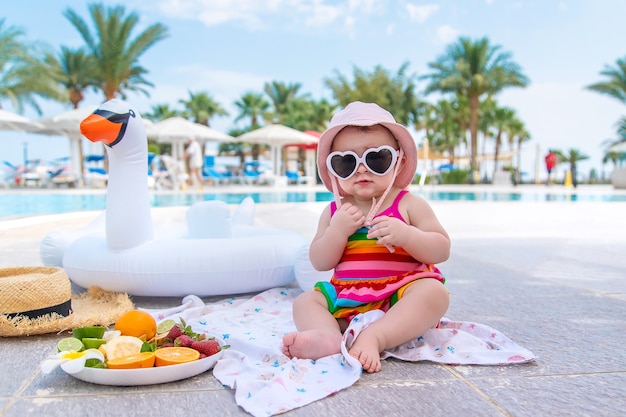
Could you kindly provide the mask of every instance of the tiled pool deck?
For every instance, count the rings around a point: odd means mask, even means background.
[[[533,364],[507,366],[445,366],[428,363],[406,363],[394,360],[385,360],[381,373],[364,375],[356,384],[332,396],[285,414],[291,416],[362,416],[366,415],[425,416],[535,417],[544,416],[623,416],[626,405],[626,203],[549,201],[505,202],[440,201],[431,203],[453,240],[452,257],[441,266],[453,297],[447,318],[480,322],[496,328],[539,356]],[[129,388],[91,385],[59,372],[42,376],[38,365],[55,347],[57,335],[0,339],[0,416],[144,416],[249,415],[235,404],[234,392],[224,387],[209,372],[187,380],[160,385]],[[43,216],[0,222],[0,267],[39,265],[39,241],[50,230],[77,228],[88,223],[96,213],[77,213],[69,215]],[[324,203],[257,204],[256,220],[259,225],[288,228],[311,238]],[[179,304],[180,298],[132,298],[139,307],[165,307]],[[165,223],[184,216],[184,208],[154,209],[155,221]]]

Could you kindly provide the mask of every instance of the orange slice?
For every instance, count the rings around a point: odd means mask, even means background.
[[[168,347],[159,349],[154,352],[156,357],[155,364],[157,367],[162,366],[174,365],[198,360],[200,356],[200,352],[188,347]]]
[[[133,355],[122,357],[117,358],[107,361],[107,367],[110,369],[126,369],[145,368],[149,368],[154,367],[155,361],[155,356],[154,352],[142,352]]]

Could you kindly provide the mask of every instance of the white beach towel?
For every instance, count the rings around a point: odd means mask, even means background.
[[[196,296],[185,297],[181,306],[165,310],[147,310],[159,321],[168,318],[177,320],[181,318],[197,332],[204,332],[221,337],[231,347],[225,351],[213,370],[213,374],[222,384],[235,390],[236,403],[255,417],[270,416],[288,411],[321,399],[352,385],[359,379],[362,371],[359,362],[346,353],[352,342],[365,327],[382,316],[383,312],[376,310],[357,316],[345,332],[342,345],[342,353],[323,358],[319,360],[289,359],[281,353],[282,336],[296,330],[292,318],[292,302],[302,290],[290,288],[274,288],[248,298],[231,298],[217,303],[205,304]],[[530,362],[536,358],[533,353],[517,344],[495,329],[476,323],[452,321],[443,319],[439,328],[430,330],[418,339],[383,353],[383,358],[392,357],[407,361],[429,361],[448,364],[501,365]]]

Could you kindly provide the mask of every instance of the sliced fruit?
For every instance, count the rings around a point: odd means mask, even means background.
[[[125,369],[146,368],[150,368],[154,366],[155,362],[155,356],[154,352],[142,352],[134,355],[127,356],[113,359],[107,361],[107,367],[110,369]]]
[[[74,328],[72,331],[73,336],[78,339],[89,338],[98,338],[98,339],[102,338],[106,329],[104,326],[84,326],[82,327]]]
[[[198,360],[200,356],[200,352],[190,348],[184,347],[167,347],[165,348],[157,349],[155,352],[155,366],[162,366],[175,365]]]
[[[164,333],[168,333],[171,329],[173,327],[176,325],[175,321],[171,319],[166,319],[158,324],[157,329],[157,335],[160,335]]]
[[[102,339],[106,340],[106,341],[110,340],[114,338],[122,335],[120,331],[118,330],[108,330],[110,331],[106,331],[102,337]]]
[[[95,349],[99,348],[102,345],[106,343],[106,340],[98,338],[83,338],[82,341],[83,344],[86,349],[94,348]]]
[[[84,346],[82,342],[78,339],[74,337],[68,337],[60,340],[57,344],[57,348],[58,352],[69,351],[73,351],[78,352],[83,350]]]
[[[154,335],[156,336],[146,342],[153,344],[157,347],[160,347],[163,343],[163,342],[166,338],[168,334],[169,333],[162,333],[164,334],[160,334]]]
[[[150,339],[156,334],[157,329],[156,320],[147,312],[140,310],[132,310],[123,314],[115,323],[114,329],[120,331],[122,335],[138,337],[144,336],[146,341]]]
[[[107,362],[108,361],[118,358],[134,355],[139,353],[144,342],[139,338],[132,336],[119,336],[110,340],[105,344],[100,346],[105,350]]]

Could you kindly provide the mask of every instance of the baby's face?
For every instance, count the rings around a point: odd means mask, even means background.
[[[331,148],[331,152],[346,152],[351,151],[362,157],[365,151],[386,145],[394,149],[399,149],[397,142],[391,133],[385,128],[379,125],[365,129],[358,127],[346,127],[337,134],[334,140]],[[368,170],[363,163],[360,163],[355,173],[347,179],[339,179],[339,184],[343,191],[357,199],[370,199],[373,197],[379,198],[393,181],[394,177],[393,172],[393,168],[383,175],[377,175]],[[395,163],[402,164],[401,159]]]

